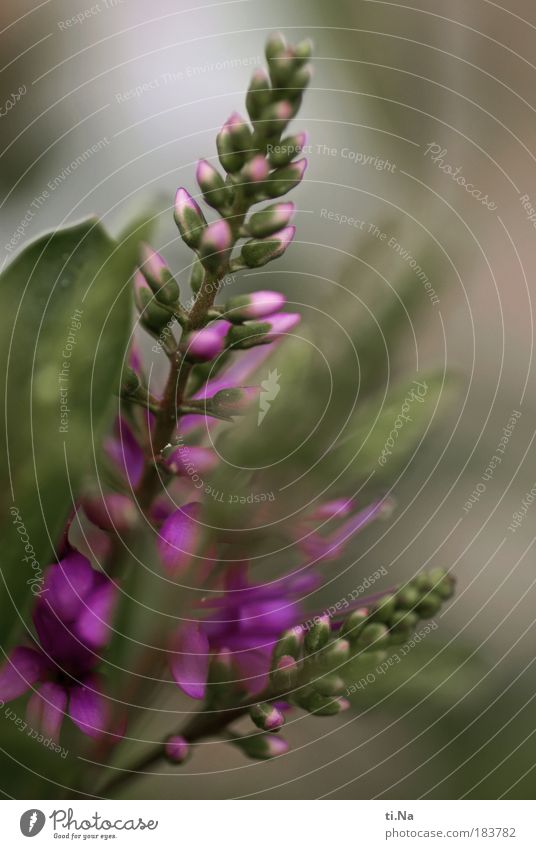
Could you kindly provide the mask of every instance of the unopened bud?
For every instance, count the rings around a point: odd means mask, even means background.
[[[232,201],[233,190],[226,185],[223,179],[216,169],[206,160],[200,160],[197,167],[196,173],[196,177],[206,202],[214,208],[221,211],[227,207]]]
[[[198,204],[184,188],[179,188],[176,194],[174,209],[174,218],[183,241],[191,248],[196,249],[199,245],[203,231],[207,225],[205,218]]]
[[[258,760],[266,760],[289,752],[289,744],[281,737],[266,733],[262,733],[249,736],[240,737],[236,736],[229,741],[245,755],[250,758]]]
[[[180,292],[179,287],[162,256],[146,244],[142,244],[140,252],[140,269],[145,279],[159,301],[166,304],[170,304],[174,303],[178,300]]]
[[[190,752],[190,746],[187,740],[181,736],[176,735],[168,737],[168,738],[165,744],[165,754],[167,759],[173,763],[178,764],[182,764],[188,759]]]
[[[190,277],[190,286],[195,295],[197,294],[202,284],[204,278],[205,272],[202,263],[197,259],[193,264]]]
[[[259,389],[256,387],[238,387],[221,390],[209,399],[207,399],[207,408],[217,414],[226,417],[232,417],[238,415],[243,415],[250,408],[251,404],[259,396]]]
[[[245,243],[242,248],[241,254],[241,258],[249,268],[254,268],[261,267],[280,256],[284,253],[295,235],[295,227],[291,225],[276,233],[270,237],[265,239],[253,239]]]
[[[241,170],[241,175],[244,181],[243,182],[256,184],[262,182],[267,178],[269,171],[269,166],[265,157],[259,154],[248,161]]]
[[[255,123],[262,115],[263,110],[271,103],[271,90],[268,76],[263,69],[258,69],[254,72],[246,97],[246,107],[251,120]]]
[[[276,644],[273,651],[273,660],[275,663],[284,656],[289,656],[296,660],[300,657],[304,639],[303,629],[300,627],[289,629],[283,632]]]
[[[284,717],[280,710],[272,704],[268,703],[262,703],[252,707],[250,711],[250,716],[255,725],[263,731],[276,732],[284,725],[285,721]]]
[[[299,133],[282,139],[280,143],[274,146],[269,155],[269,162],[275,168],[280,168],[286,166],[300,153],[307,142],[307,135],[304,131]]]
[[[288,45],[283,33],[277,32],[270,35],[265,44],[265,55],[269,63],[270,60],[284,56],[288,50]]]
[[[330,643],[323,649],[322,656],[322,660],[326,666],[338,668],[348,660],[350,652],[350,644],[348,640],[343,638],[339,638]]]
[[[285,302],[285,296],[278,292],[267,290],[262,290],[254,292],[250,295],[238,295],[228,300],[225,306],[225,317],[234,322],[259,319],[269,316],[281,309]]]
[[[357,647],[361,649],[371,649],[375,650],[382,649],[389,641],[389,632],[385,625],[378,623],[371,623],[366,625],[361,633],[357,642]]]
[[[440,609],[442,605],[442,601],[439,595],[430,592],[422,598],[418,603],[416,609],[421,618],[429,618],[435,615]]]
[[[340,631],[340,636],[346,638],[352,646],[356,642],[368,621],[368,608],[361,608],[353,611],[343,622]]]
[[[252,148],[252,135],[250,129],[240,115],[233,113],[228,119],[217,136],[216,143],[220,162],[223,168],[229,173],[233,173],[239,170],[245,164],[248,154]]]
[[[303,158],[285,167],[273,171],[265,185],[265,190],[270,197],[279,197],[285,194],[301,182],[307,166],[307,160]]]
[[[317,692],[324,697],[333,697],[341,695],[345,689],[345,685],[343,680],[340,676],[333,674],[322,677],[312,682],[312,685]]]
[[[288,100],[282,100],[267,107],[263,112],[261,121],[257,125],[263,136],[279,136],[285,129],[296,113],[296,107]]]
[[[301,316],[297,313],[276,313],[261,322],[246,322],[240,325],[232,327],[228,334],[227,343],[235,349],[245,349],[264,344],[268,344],[289,333],[301,320]]]
[[[167,311],[158,306],[153,293],[146,283],[143,274],[138,270],[134,276],[134,298],[136,306],[140,314],[140,323],[151,333],[156,336],[160,334],[164,327],[169,323],[170,317]]]
[[[270,678],[272,684],[275,689],[287,692],[293,689],[297,680],[298,668],[295,658],[290,655],[283,655],[277,662],[275,668],[272,670]]]
[[[181,349],[183,350],[185,358],[191,362],[201,363],[211,361],[220,355],[226,349],[226,336],[231,325],[228,321],[217,321],[216,322],[189,334],[181,344]]]
[[[370,605],[369,613],[371,620],[386,623],[390,621],[391,617],[394,612],[396,603],[396,596],[391,594],[387,594]]]
[[[204,267],[213,272],[216,272],[223,268],[227,263],[229,252],[232,246],[232,235],[230,227],[228,223],[224,218],[210,224],[203,232],[199,246],[199,258]]]
[[[127,496],[120,493],[111,493],[104,495],[98,493],[83,498],[82,503],[84,511],[91,522],[102,530],[126,533],[135,525],[137,518],[137,512],[134,502]]]
[[[325,646],[329,640],[331,632],[331,625],[329,615],[324,615],[317,618],[312,626],[306,633],[304,639],[304,649],[307,654],[314,654]]]
[[[281,202],[272,205],[252,215],[247,224],[248,231],[254,238],[264,238],[284,229],[289,224],[295,209],[293,202]]]

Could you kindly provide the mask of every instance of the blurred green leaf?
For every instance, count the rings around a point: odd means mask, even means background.
[[[134,266],[137,240],[132,235],[119,246],[93,218],[77,225],[45,235],[28,245],[12,262],[0,278],[3,328],[1,350],[6,415],[2,425],[6,448],[2,462],[4,484],[2,512],[4,551],[0,600],[4,614],[0,620],[0,638],[3,642],[31,595],[31,581],[41,578],[41,571],[51,560],[62,526],[74,502],[80,480],[92,465],[112,392],[117,391],[130,321],[128,281]]]

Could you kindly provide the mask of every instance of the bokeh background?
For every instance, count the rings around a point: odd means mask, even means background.
[[[188,258],[173,226],[170,210],[177,185],[192,189],[195,159],[215,156],[214,134],[231,111],[240,107],[252,68],[263,63],[263,43],[270,32],[281,29],[290,40],[313,37],[315,76],[296,126],[309,130],[309,169],[296,197],[298,237],[285,258],[253,278],[254,286],[281,288],[304,314],[307,340],[279,358],[282,390],[263,448],[274,463],[277,450],[294,449],[323,414],[322,426],[285,465],[285,474],[295,477],[328,447],[340,425],[343,450],[354,438],[343,426],[349,410],[393,386],[434,371],[442,389],[422,441],[388,480],[369,483],[364,491],[391,490],[397,507],[389,520],[362,534],[338,565],[318,605],[334,603],[383,566],[386,587],[429,565],[443,565],[458,577],[458,594],[437,618],[438,627],[395,668],[353,698],[352,710],[333,721],[301,717],[290,726],[291,753],[271,763],[248,762],[220,742],[205,743],[185,769],[131,783],[128,794],[145,798],[459,798],[531,798],[535,780],[534,504],[525,511],[523,500],[535,484],[534,453],[533,293],[535,228],[526,205],[536,206],[535,8],[529,1],[415,0],[411,3],[350,0],[235,0],[207,3],[125,0],[18,2],[3,0],[0,11],[0,108],[18,91],[16,106],[0,117],[1,259],[6,264],[16,249],[46,229],[96,213],[114,233],[140,209],[159,210],[156,242],[182,280]],[[62,795],[46,761],[39,762],[3,718],[1,792],[8,797]],[[156,739],[187,706],[171,691],[147,711],[137,731],[146,740]],[[483,477],[512,414],[520,412],[503,456],[469,510],[463,508]],[[333,481],[328,462],[302,484],[306,488]],[[363,458],[355,457],[348,487],[364,475]],[[463,174],[476,191],[470,195],[444,167]],[[527,513],[515,531],[508,528],[519,510]],[[67,787],[69,763],[79,755],[72,751],[62,768]],[[426,278],[410,265],[414,257]]]

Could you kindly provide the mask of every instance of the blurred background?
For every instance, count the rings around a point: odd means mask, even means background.
[[[177,237],[170,212],[177,185],[193,190],[196,158],[215,156],[214,135],[232,110],[241,109],[250,74],[263,62],[263,41],[275,29],[293,40],[313,38],[315,75],[295,127],[309,131],[308,172],[295,196],[297,237],[285,259],[252,275],[255,287],[282,289],[304,316],[303,333],[278,358],[282,390],[261,445],[275,470],[266,487],[295,478],[323,458],[302,485],[309,492],[390,492],[396,504],[391,518],[361,535],[337,566],[317,606],[332,604],[383,566],[386,587],[430,565],[447,567],[457,576],[458,593],[437,618],[438,627],[394,669],[354,696],[352,710],[333,721],[300,716],[290,726],[291,753],[270,763],[253,763],[218,742],[206,742],[185,769],[131,783],[128,794],[142,798],[459,798],[531,798],[535,787],[534,507],[526,497],[535,484],[534,455],[533,293],[536,193],[535,8],[528,0],[510,0],[507,8],[487,0],[415,0],[411,4],[379,1],[247,0],[191,4],[183,0],[112,0],[27,3],[4,0],[0,8],[1,256],[3,262],[42,231],[96,213],[115,234],[129,215],[158,208],[157,244],[182,282],[187,280],[188,254]],[[367,455],[346,423],[351,409],[377,405],[387,390],[433,374],[437,397],[418,444],[388,476],[367,480]],[[36,765],[7,728],[0,731],[4,755],[0,789],[7,796],[63,795],[60,776],[42,789],[49,767]],[[174,693],[147,714],[139,732],[149,741],[173,724],[173,711],[189,709]],[[254,436],[243,445],[224,445],[232,460],[259,462]],[[345,474],[325,460],[333,445],[344,455]],[[237,280],[235,292],[248,290],[247,275]]]

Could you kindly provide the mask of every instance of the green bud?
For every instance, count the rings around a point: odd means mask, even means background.
[[[142,243],[140,253],[140,269],[145,279],[158,301],[169,305],[174,303],[178,300],[180,292],[179,287],[172,274],[161,255],[152,249],[149,245]]]
[[[205,272],[204,268],[202,264],[199,260],[196,260],[192,267],[190,279],[189,283],[192,290],[196,295],[202,284],[204,278]]]
[[[356,642],[363,630],[367,622],[369,621],[367,608],[361,608],[354,611],[343,621],[339,634],[350,642],[351,645]]]
[[[329,616],[323,615],[316,620],[311,628],[305,633],[304,642],[304,649],[307,654],[314,654],[324,647],[328,643],[331,633],[331,625]]]
[[[264,110],[271,103],[272,94],[269,79],[265,71],[261,69],[254,71],[246,97],[246,107],[251,120],[255,122],[261,117]]]
[[[170,316],[168,312],[159,307],[147,286],[142,286],[136,285],[135,290],[135,302],[140,315],[140,322],[153,336],[158,336],[170,320]],[[141,272],[138,272],[141,278]]]
[[[266,322],[258,322],[248,321],[247,323],[233,326],[229,331],[226,338],[227,344],[235,350],[245,349],[263,344],[267,344],[270,340],[267,335],[271,329],[271,325]]]
[[[289,656],[296,660],[300,658],[302,650],[304,636],[302,629],[299,627],[286,630],[280,637],[274,648],[272,657],[275,664],[284,656]]]
[[[197,167],[196,173],[196,177],[206,203],[219,211],[226,209],[232,202],[233,198],[233,191],[231,187],[227,185],[219,173],[210,163],[205,160],[200,160]]]
[[[284,56],[288,50],[288,45],[286,40],[282,33],[277,32],[274,33],[267,39],[265,47],[265,55],[268,62],[273,59]]]
[[[283,655],[277,662],[270,675],[270,680],[272,685],[276,690],[284,692],[289,692],[295,687],[298,676],[298,668],[295,658],[289,655]]]
[[[313,44],[312,40],[307,38],[303,40],[296,44],[293,51],[295,58],[299,61],[306,61],[310,59],[312,55],[313,48]]]
[[[322,663],[329,667],[338,667],[343,664],[348,660],[350,652],[350,642],[346,639],[339,638],[334,640],[325,647],[322,652]]]
[[[396,602],[396,596],[391,594],[387,594],[379,599],[370,606],[370,618],[374,621],[385,622],[389,622],[393,613],[394,613]]]
[[[383,648],[389,641],[389,631],[385,625],[378,623],[371,623],[366,625],[359,637],[357,644],[357,648],[364,649],[372,648],[376,650]]]
[[[429,618],[435,615],[440,610],[442,603],[440,596],[435,593],[429,593],[422,598],[417,605],[417,611],[421,618]]]
[[[410,583],[398,589],[395,595],[396,599],[397,607],[409,610],[414,608],[420,599],[420,594],[416,588]]]
[[[264,184],[264,188],[269,197],[279,197],[285,194],[301,182],[307,163],[305,159],[301,159],[283,168],[277,169],[271,173],[268,179]]]
[[[345,690],[345,685],[343,679],[339,676],[331,673],[330,675],[324,676],[313,682],[312,685],[316,692],[325,697],[333,697],[341,695]]]
[[[273,236],[265,239],[251,239],[242,246],[241,257],[248,267],[253,268],[261,267],[283,254],[294,237],[295,227],[291,225],[284,228]]]
[[[411,630],[416,626],[419,620],[419,616],[412,611],[406,610],[396,610],[392,615],[389,625],[392,631]]]
[[[288,225],[292,217],[295,208],[293,203],[289,202],[281,202],[271,205],[252,215],[247,224],[249,232],[254,238],[263,238],[272,235]]]
[[[241,750],[244,755],[253,759],[260,760],[266,760],[286,753],[289,749],[289,745],[281,736],[263,733],[240,737],[234,736],[230,741],[233,745]]]
[[[283,138],[280,143],[273,145],[269,149],[269,162],[275,168],[285,167],[300,153],[306,142],[307,137],[305,133],[302,132]]]
[[[299,705],[310,713],[317,716],[335,716],[345,709],[344,702],[338,698],[332,698],[323,696],[319,693],[314,691]]]

